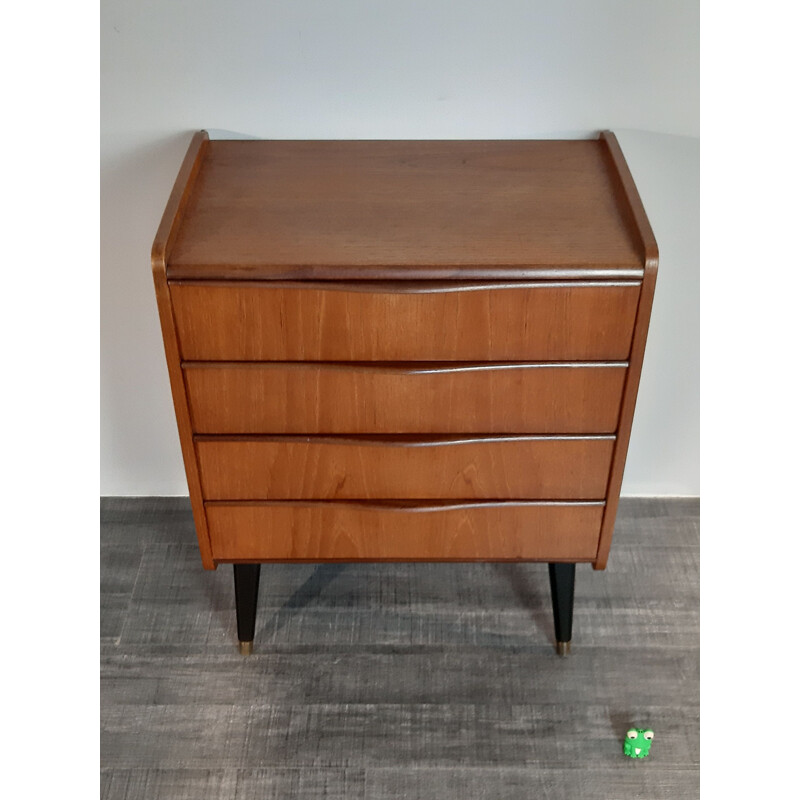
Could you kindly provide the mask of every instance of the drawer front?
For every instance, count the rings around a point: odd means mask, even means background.
[[[265,437],[234,439],[200,438],[195,443],[205,497],[209,500],[306,499],[603,499],[605,493],[614,443],[614,436],[582,438],[513,437],[503,438],[447,439],[440,438],[374,439]]]
[[[238,560],[425,560],[592,560],[596,555],[604,503],[518,503],[430,505],[370,504],[347,502],[275,502],[271,503],[206,503],[213,557],[219,561]]]
[[[169,285],[183,360],[240,361],[493,361],[624,360],[628,357],[640,289],[639,283],[445,284],[426,283],[296,284],[247,283],[206,285],[180,282]]]
[[[186,365],[184,372],[194,432],[209,434],[310,433],[456,433],[535,433],[539,434],[612,433],[616,428],[627,365],[489,365],[434,368],[381,367],[316,364],[194,364]]]

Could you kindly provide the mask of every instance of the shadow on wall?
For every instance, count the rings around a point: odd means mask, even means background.
[[[101,495],[184,495],[188,493],[183,468],[162,343],[150,265],[150,248],[167,200],[193,131],[155,139],[130,136],[127,141],[115,141],[112,135],[101,168]]]
[[[622,495],[700,495],[699,460],[700,303],[699,138],[621,129],[617,134],[650,220],[659,248],[660,263],[649,333],[622,491]]]

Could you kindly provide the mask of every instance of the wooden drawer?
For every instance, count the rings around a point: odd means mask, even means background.
[[[233,364],[196,362],[185,365],[185,380],[194,432],[210,434],[307,433],[556,433],[612,433],[616,429],[622,392],[627,369],[625,364],[543,364],[432,366],[372,366],[310,363]]]
[[[278,437],[224,438],[199,436],[195,444],[205,498],[211,500],[301,499],[604,499],[615,436],[595,437],[410,438]]]
[[[318,502],[272,502],[268,503],[207,503],[206,508],[213,555],[217,561],[322,560],[403,560],[512,560],[525,559],[589,561],[596,557],[604,503],[529,503],[439,504],[420,505],[392,503]]]
[[[211,284],[174,282],[169,285],[183,360],[260,361],[495,361],[624,360],[628,358],[640,287],[637,282],[537,283],[527,284],[412,282],[334,283],[223,283]]]

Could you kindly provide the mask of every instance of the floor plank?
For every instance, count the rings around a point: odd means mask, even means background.
[[[201,705],[211,698],[216,705],[244,705],[255,699],[269,698],[271,704],[326,703],[332,698],[343,704],[416,703],[432,705],[454,703],[514,704],[527,703],[533,698],[545,698],[550,702],[625,702],[633,708],[657,697],[692,706],[698,703],[698,667],[696,653],[683,649],[633,648],[626,653],[617,648],[577,647],[568,659],[553,659],[550,645],[534,649],[494,652],[488,648],[399,649],[386,653],[351,647],[335,653],[299,652],[258,653],[244,659],[234,653],[201,656],[113,655],[102,658],[104,701],[117,706]]]
[[[674,770],[652,769],[652,763],[624,758],[612,766],[585,768],[581,760],[582,750],[580,743],[576,743],[574,761],[570,767],[525,767],[431,769],[369,769],[366,774],[366,793],[371,800],[402,798],[406,800],[425,800],[442,797],[462,798],[470,800],[531,800],[607,800],[621,798],[628,800],[674,800],[698,797],[696,769]]]

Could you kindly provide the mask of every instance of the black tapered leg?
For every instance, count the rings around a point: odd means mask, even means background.
[[[251,653],[254,637],[259,583],[261,564],[233,564],[237,621],[237,628],[240,654],[246,655]]]
[[[570,643],[572,636],[572,627],[575,577],[575,563],[549,563],[549,573],[558,655],[568,655],[570,648]]]

